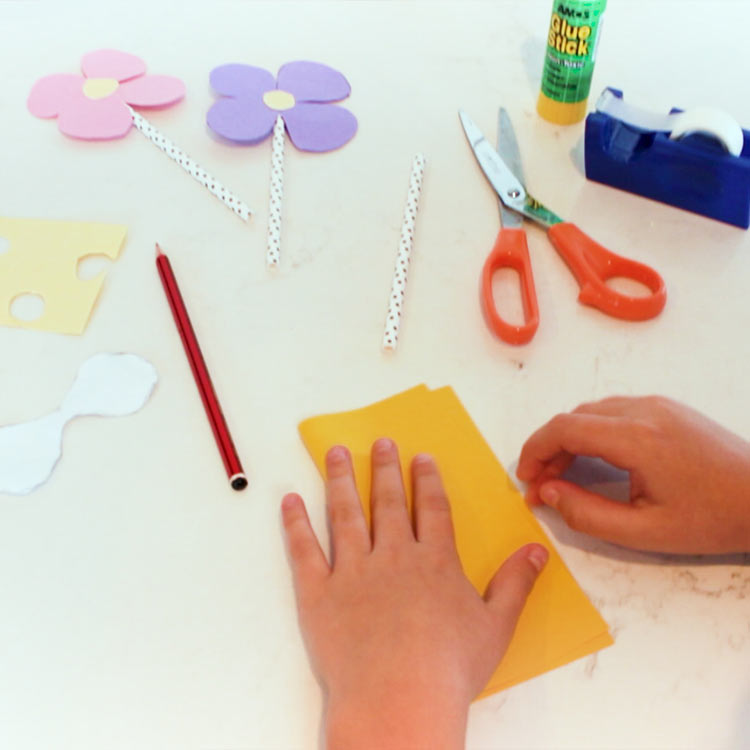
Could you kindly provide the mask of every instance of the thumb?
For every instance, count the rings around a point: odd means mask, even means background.
[[[511,633],[530,593],[549,556],[547,549],[538,543],[524,545],[509,556],[493,576],[486,589],[484,598],[488,606],[502,621]]]
[[[629,503],[616,501],[586,490],[575,484],[564,480],[556,480],[543,483],[539,489],[539,497],[543,503],[557,510],[570,528],[608,541],[627,546],[643,548],[652,530],[644,508],[635,507]]]

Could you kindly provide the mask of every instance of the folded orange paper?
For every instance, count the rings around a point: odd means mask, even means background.
[[[403,467],[408,467],[414,455],[425,452],[436,458],[451,505],[458,551],[466,575],[481,594],[499,565],[517,548],[529,542],[541,542],[550,552],[549,561],[529,598],[508,651],[480,696],[488,695],[613,644],[608,627],[570,573],[450,386],[432,391],[422,385],[361,409],[310,418],[299,424],[299,431],[307,448],[323,476],[325,453],[334,444],[345,444],[351,451],[362,505],[369,522],[370,448],[375,439],[387,435],[398,444]],[[406,473],[404,485],[409,493],[410,482]]]

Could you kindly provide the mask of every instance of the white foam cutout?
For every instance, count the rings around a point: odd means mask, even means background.
[[[66,424],[73,418],[87,416],[125,416],[138,411],[148,400],[158,379],[157,371],[151,363],[137,355],[102,353],[90,357],[81,367],[77,377],[59,409],[45,416],[23,423],[0,427],[0,492],[23,495],[32,492],[49,478],[62,453],[63,434]]]

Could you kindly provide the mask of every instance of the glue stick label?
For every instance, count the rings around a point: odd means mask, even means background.
[[[541,89],[542,93],[554,101],[565,103],[580,102],[588,97],[594,65],[596,51],[601,31],[602,19],[607,0],[555,0],[549,26]]]

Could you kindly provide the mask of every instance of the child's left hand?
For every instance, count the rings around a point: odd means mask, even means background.
[[[285,496],[282,509],[302,631],[314,667],[328,695],[326,730],[329,748],[422,746],[433,748],[463,747],[469,703],[482,689],[506,651],[525,601],[548,556],[545,547],[530,543],[515,552],[494,575],[482,599],[462,571],[455,544],[450,509],[434,460],[427,456],[416,456],[411,467],[414,494],[413,525],[407,510],[397,448],[390,440],[380,439],[372,448],[371,534],[368,529],[356,490],[350,454],[341,446],[328,452],[326,493],[334,560],[329,564],[310,525],[303,502],[296,493]]]

